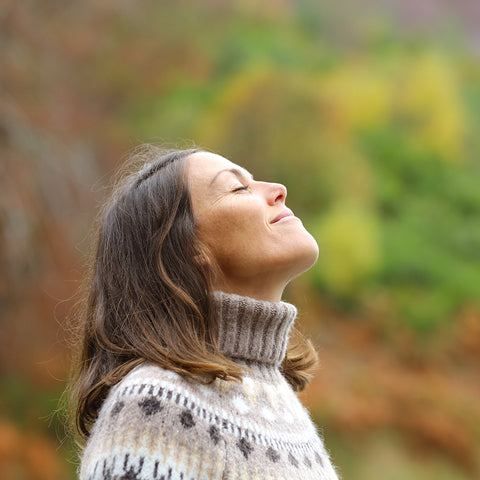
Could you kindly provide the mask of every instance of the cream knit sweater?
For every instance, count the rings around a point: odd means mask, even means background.
[[[306,411],[280,372],[279,367],[285,355],[289,332],[297,313],[296,308],[289,303],[269,303],[216,291],[215,298],[220,327],[219,347],[224,354],[250,369],[241,382],[216,380],[213,384],[205,385],[156,366],[146,364],[136,368],[111,390],[101,409],[82,457],[80,469],[80,480],[312,480],[333,480],[338,478],[322,442]]]

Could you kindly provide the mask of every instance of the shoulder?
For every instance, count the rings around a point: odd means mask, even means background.
[[[224,450],[208,427],[209,419],[196,413],[196,387],[201,388],[201,383],[184,378],[176,373],[152,365],[145,365],[136,368],[111,390],[101,409],[82,457],[80,479],[100,479],[132,474],[131,478],[139,479],[168,477],[169,473],[185,474],[185,478],[197,477],[197,472],[192,471],[192,466],[201,464],[201,458],[208,458],[214,463],[209,466],[213,478],[222,478]],[[105,468],[109,475],[101,473]]]
[[[146,397],[150,396],[163,397],[165,392],[170,399],[175,391],[178,393],[195,390],[195,381],[188,380],[175,372],[154,365],[144,364],[134,369],[115,386],[112,389],[106,400],[102,410],[107,409],[110,404],[125,400],[127,401],[139,397]]]
[[[123,432],[132,430],[138,433],[147,429],[159,422],[166,424],[165,417],[169,417],[173,428],[180,425],[173,425],[177,420],[181,423],[190,423],[184,421],[190,416],[189,412],[198,408],[198,395],[204,387],[198,380],[188,379],[172,371],[153,365],[143,365],[133,370],[120,382],[112,388],[100,411],[98,418],[92,430],[92,437],[108,432],[119,430]]]

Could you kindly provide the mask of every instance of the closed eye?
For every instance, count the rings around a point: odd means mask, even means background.
[[[242,187],[238,187],[231,191],[234,192],[244,191],[248,190],[249,186],[240,186]]]

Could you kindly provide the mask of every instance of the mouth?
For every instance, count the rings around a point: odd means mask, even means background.
[[[284,219],[291,218],[295,218],[293,213],[290,209],[286,208],[288,209],[283,210],[280,214],[273,218],[270,223],[273,224],[278,222]]]

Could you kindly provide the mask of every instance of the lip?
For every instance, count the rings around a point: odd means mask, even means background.
[[[276,223],[285,218],[287,218],[291,217],[295,218],[293,213],[290,209],[286,208],[288,209],[283,210],[280,214],[273,218],[270,223],[272,224]]]

